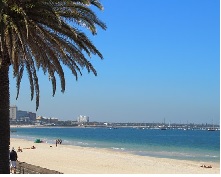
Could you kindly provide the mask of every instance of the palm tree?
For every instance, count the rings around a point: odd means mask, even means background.
[[[105,30],[106,26],[103,22],[99,20],[95,13],[90,7],[95,7],[101,10],[104,9],[98,0],[0,0],[0,173],[9,173],[9,153],[10,137],[9,114],[9,100],[10,96],[9,89],[9,67],[11,66],[13,70],[13,74],[16,79],[17,87],[17,99],[19,94],[20,83],[25,69],[30,80],[31,100],[32,100],[35,92],[36,102],[36,111],[39,106],[39,88],[37,71],[41,68],[45,74],[48,74],[52,84],[53,96],[56,90],[56,75],[59,76],[61,84],[61,91],[65,92],[65,78],[63,70],[64,64],[70,69],[77,80],[79,74],[82,75],[81,70],[85,68],[90,71],[97,75],[96,71],[86,57],[90,58],[92,54],[97,55],[102,59],[102,55],[85,34],[84,29],[89,30],[93,35],[97,35],[97,26]]]

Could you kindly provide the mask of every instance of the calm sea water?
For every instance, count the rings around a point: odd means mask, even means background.
[[[48,143],[55,143],[55,140],[59,138],[63,140],[62,144],[88,147],[101,148],[106,148],[111,149],[117,151],[123,151],[139,155],[145,156],[149,156],[167,158],[186,160],[202,161],[209,162],[220,162],[220,131],[216,131],[190,130],[185,131],[183,130],[154,130],[148,129],[140,130],[142,129],[124,128],[113,129],[103,128],[13,128],[10,130],[16,130],[16,132],[11,133],[11,138],[19,138],[33,141],[33,143],[35,139],[40,139]]]

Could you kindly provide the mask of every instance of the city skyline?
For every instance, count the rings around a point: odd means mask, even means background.
[[[30,98],[29,82],[25,72],[21,84],[20,94],[17,101],[15,100],[16,96],[16,89],[15,80],[10,73],[10,105],[17,105],[19,109],[34,112],[38,115],[43,115],[47,117],[56,117],[66,120],[72,120],[80,115],[85,115],[89,116],[91,120],[113,122],[163,122],[163,120],[180,123],[192,122],[197,123],[212,123],[219,124],[220,118],[220,75],[219,70],[220,66],[219,45],[219,20],[220,15],[219,12],[220,5],[218,0],[211,1],[209,0],[182,0],[178,1],[170,0],[163,1],[157,0],[143,0],[136,4],[132,2],[128,2],[113,0],[111,2],[107,0],[103,0],[104,12],[97,12],[98,16],[107,24],[107,31],[98,30],[98,35],[90,38],[98,48],[104,56],[104,60],[100,60],[93,56],[90,60],[98,72],[97,78],[91,73],[89,74],[83,69],[83,76],[76,82],[70,71],[65,68],[66,86],[66,90],[64,94],[60,92],[60,84],[57,85],[57,92],[53,98],[51,84],[48,79],[48,75],[44,76],[41,70],[39,73],[40,97],[40,106],[37,112],[35,110],[35,100],[31,101]]]
[[[163,124],[167,125],[174,124],[181,124],[185,125],[194,124],[204,124],[213,125],[211,124],[218,125],[220,125],[220,122],[216,124],[214,124],[214,123],[212,119],[212,122],[204,122],[200,123],[190,122],[186,121],[188,122],[182,121],[184,122],[178,122],[164,121],[166,120],[164,117],[163,121],[159,122],[144,122],[146,121],[140,122],[135,122],[137,121],[131,122],[109,122],[104,120],[98,121],[95,118],[91,120],[89,116],[87,115],[78,115],[78,116],[71,119],[65,119],[65,120],[61,118],[57,117],[47,116],[42,115],[38,115],[34,112],[32,112],[25,110],[19,110],[17,106],[15,105],[11,105],[10,107],[10,119],[16,121],[14,120],[20,121],[20,119],[21,115],[18,116],[18,112],[23,112],[34,114],[36,115],[36,119],[39,119],[37,118],[41,117],[45,119],[57,119],[59,121],[72,121],[81,122],[80,119],[84,120],[85,122],[99,122],[116,123],[135,123],[146,124],[144,123],[152,124],[150,123],[159,124]],[[16,107],[17,114],[13,115],[14,113],[14,111],[11,111],[11,109],[14,109]],[[23,113],[19,113],[21,114]],[[12,117],[11,115],[12,113]],[[90,121],[88,120],[90,119]]]

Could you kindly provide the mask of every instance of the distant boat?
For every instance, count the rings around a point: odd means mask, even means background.
[[[139,124],[141,125],[137,126],[137,129],[143,130],[147,128],[143,127],[141,123]]]
[[[164,119],[164,123],[162,127],[160,127],[160,130],[167,130],[167,129],[165,125],[165,117]]]
[[[163,130],[167,130],[167,127],[164,125],[160,126],[159,125],[158,129]]]
[[[146,128],[142,127],[137,128],[143,130]]]
[[[214,123],[213,123],[213,127],[207,129],[208,131],[216,131],[216,129],[214,128]],[[212,121],[213,122],[213,121]]]
[[[146,128],[144,127],[136,127],[139,129],[144,130]]]
[[[109,127],[106,127],[111,130],[112,129],[119,129],[117,127],[113,126]]]
[[[167,128],[165,127],[161,127],[160,130],[167,130]]]

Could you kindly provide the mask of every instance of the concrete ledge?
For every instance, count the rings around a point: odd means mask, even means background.
[[[23,162],[17,161],[17,174],[64,174],[62,173],[54,170],[50,170],[46,168],[42,168],[42,167],[29,164],[25,162]]]

